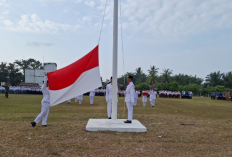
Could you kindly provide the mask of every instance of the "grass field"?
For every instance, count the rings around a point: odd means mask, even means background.
[[[148,102],[146,107],[142,107],[141,98],[138,99],[138,106],[134,108],[134,119],[138,119],[141,123],[147,127],[148,133],[128,133],[106,132],[86,132],[85,128],[89,118],[107,118],[105,97],[95,97],[94,105],[89,105],[89,97],[84,97],[83,104],[74,103],[74,98],[70,104],[64,103],[51,108],[48,119],[48,127],[42,127],[40,122],[35,128],[32,128],[30,123],[40,113],[42,96],[34,95],[9,95],[9,99],[5,99],[4,95],[0,95],[0,157],[11,156],[21,157],[28,156],[65,156],[69,157],[84,156],[144,156],[173,157],[177,156],[186,157],[197,156],[201,157],[206,156],[212,157],[225,156],[232,156],[232,102],[213,100],[209,98],[204,98],[194,97],[192,100],[156,98],[156,107],[152,108]],[[122,98],[119,98],[118,118],[123,118],[124,103]],[[125,119],[127,116],[127,109],[125,108]]]

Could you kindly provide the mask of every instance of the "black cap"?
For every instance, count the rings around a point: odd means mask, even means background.
[[[112,77],[111,78],[112,80]]]
[[[133,80],[133,76],[129,75],[129,76],[126,77],[129,78]]]

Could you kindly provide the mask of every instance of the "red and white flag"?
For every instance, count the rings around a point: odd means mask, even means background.
[[[75,97],[102,86],[102,83],[100,78],[99,63],[98,50],[98,46],[96,46],[92,51],[77,61],[68,66],[63,68],[47,74],[49,83],[50,97],[50,106],[54,106]]]

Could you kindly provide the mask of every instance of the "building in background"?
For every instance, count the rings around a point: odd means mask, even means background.
[[[44,69],[25,69],[25,83],[36,83],[41,86],[42,86],[44,77],[44,72],[51,72],[57,70],[57,64],[55,63],[44,63]]]

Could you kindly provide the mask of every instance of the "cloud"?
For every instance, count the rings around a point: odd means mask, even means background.
[[[84,16],[82,19],[83,22],[90,22],[91,21],[91,17],[89,16]]]
[[[1,13],[5,15],[9,14],[9,12],[8,10],[3,12]]]
[[[78,29],[79,27],[79,25],[74,25],[58,23],[53,22],[49,20],[43,20],[38,16],[35,14],[31,14],[33,15],[25,15],[21,16],[21,18],[15,25],[12,21],[8,20],[4,20],[3,22],[4,26],[1,26],[0,24],[0,29],[2,29],[17,32],[21,32],[40,33],[56,33],[60,31],[74,31]]]
[[[43,46],[50,47],[54,45],[53,43],[45,42],[38,42],[35,41],[31,42],[27,42],[28,47],[29,46],[32,46],[36,47]]]
[[[95,6],[95,2],[93,0],[91,1],[85,1],[85,4],[90,7],[94,8]]]
[[[156,37],[161,36],[165,36],[167,37],[172,36],[176,37],[196,35],[205,32],[224,29],[232,29],[232,0],[190,0],[186,1],[174,0],[134,0],[126,0],[122,2],[122,10],[123,28],[135,32],[141,32],[151,34]],[[109,24],[112,22],[113,14],[113,4],[114,3],[110,2],[107,8],[106,13],[106,19]],[[105,2],[100,0],[100,5],[96,8],[103,10]]]
[[[5,26],[10,27],[13,25],[13,24],[14,23],[9,20],[4,20],[3,22]]]
[[[5,2],[5,0],[0,0],[0,6],[3,6]]]
[[[82,0],[75,0],[76,3],[78,3],[82,2]]]

